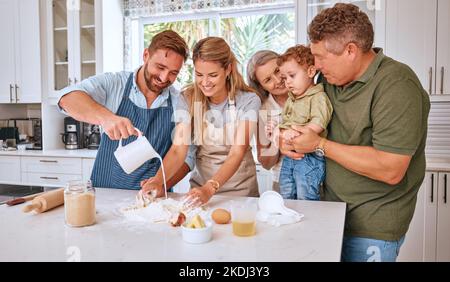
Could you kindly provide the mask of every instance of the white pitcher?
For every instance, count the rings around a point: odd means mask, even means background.
[[[133,142],[125,146],[122,146],[122,140],[119,141],[119,145],[114,153],[115,157],[122,168],[127,174],[130,174],[149,160],[155,158],[161,159],[160,155],[156,152],[146,137],[142,133],[141,131],[136,128],[138,134],[138,138]]]

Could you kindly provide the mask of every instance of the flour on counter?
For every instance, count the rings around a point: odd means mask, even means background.
[[[120,210],[123,215],[127,220],[132,221],[151,223],[169,223],[173,218],[177,217],[182,210],[182,202],[169,198],[167,199],[158,199],[154,202],[145,207],[139,207],[138,205],[134,205],[127,207],[121,208]],[[187,220],[198,214],[199,215],[204,218],[206,218],[207,212],[204,208],[199,207],[194,209],[190,211],[186,214]]]

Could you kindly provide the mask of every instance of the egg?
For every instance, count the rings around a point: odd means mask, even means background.
[[[231,219],[231,215],[227,210],[223,209],[217,209],[212,212],[211,216],[215,223],[220,224],[227,224],[229,223]]]

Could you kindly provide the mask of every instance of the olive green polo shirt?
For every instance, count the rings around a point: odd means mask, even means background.
[[[418,190],[424,178],[426,165],[425,150],[427,131],[427,123],[430,106],[429,98],[415,73],[407,66],[384,55],[381,49],[375,49],[377,56],[363,75],[359,79],[344,87],[331,85],[324,81],[324,87],[334,108],[333,116],[328,128],[328,139],[345,145],[370,146],[381,151],[402,155],[413,156],[404,178],[399,184],[393,186],[353,173],[330,159],[326,159],[326,177],[324,191],[324,201],[341,201],[347,203],[345,235],[391,241],[400,239],[407,231],[415,209]]]
[[[327,136],[326,129],[332,117],[333,107],[325,92],[322,84],[318,84],[308,89],[302,96],[296,96],[290,92],[289,97],[285,104],[282,114],[282,122],[279,127],[282,129],[290,129],[294,125],[303,126],[312,123],[317,125],[325,129],[320,136],[325,137]]]

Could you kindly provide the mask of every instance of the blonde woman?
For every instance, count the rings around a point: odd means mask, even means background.
[[[198,199],[201,204],[208,202],[211,197],[217,193],[236,196],[259,196],[256,175],[256,168],[251,151],[250,141],[256,129],[258,112],[262,103],[259,97],[244,81],[237,68],[238,63],[228,44],[222,38],[214,37],[209,37],[198,41],[193,50],[193,58],[195,70],[195,82],[185,88],[177,108],[177,123],[173,145],[164,159],[167,180],[171,178],[182,167],[192,141],[191,149],[195,149],[195,168],[192,174],[190,183],[192,188],[188,194],[191,198]],[[141,193],[147,195],[153,190],[157,190],[158,197],[164,195],[162,173],[160,169],[155,177],[151,178],[143,185]]]
[[[274,129],[281,121],[281,114],[284,106],[288,98],[288,90],[280,77],[280,71],[277,62],[279,55],[275,52],[268,50],[262,50],[255,53],[248,62],[247,69],[247,79],[250,86],[256,90],[265,99],[262,105],[259,117],[258,144],[258,160],[265,169],[271,170],[273,177],[273,190],[279,192],[279,178],[281,165],[283,156],[281,154],[277,144],[273,139],[273,133]]]

